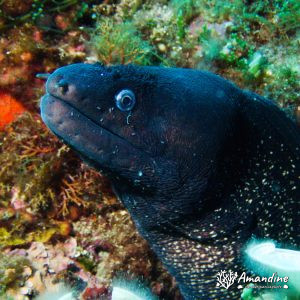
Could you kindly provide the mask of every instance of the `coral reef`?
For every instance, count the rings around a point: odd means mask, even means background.
[[[70,151],[67,147],[63,145],[45,129],[38,116],[26,113],[4,131],[0,135],[1,145],[0,160],[2,167],[0,173],[0,206],[2,210],[1,219],[4,227],[2,229],[9,234],[5,240],[1,239],[1,246],[6,246],[12,244],[20,244],[35,240],[48,241],[55,232],[67,236],[69,231],[67,225],[57,221],[62,217],[67,217],[72,221],[91,210],[95,212],[101,197],[102,180],[99,174],[83,165]],[[48,216],[49,220],[42,226],[43,230],[39,231],[34,226],[44,224],[43,217]],[[11,212],[8,217],[6,210]],[[16,238],[21,236],[25,238]]]
[[[138,234],[128,214],[112,193],[106,179],[95,171],[82,163],[73,151],[59,142],[43,125],[39,116],[39,98],[43,92],[43,80],[34,77],[36,73],[48,73],[62,65],[81,61],[92,62],[100,60],[103,64],[133,64],[189,67],[213,71],[233,81],[243,88],[251,89],[276,101],[300,122],[299,51],[300,2],[296,0],[252,0],[199,1],[193,0],[123,0],[117,1],[37,0],[15,1],[0,1],[0,110],[0,273],[1,299],[29,299],[45,292],[53,292],[64,284],[74,290],[77,298],[88,299],[109,298],[111,281],[116,277],[139,278],[146,281],[156,295],[165,299],[181,299],[174,280],[165,271],[146,243]]]
[[[8,288],[11,287],[15,286],[16,287],[18,282],[28,274],[30,269],[31,265],[30,261],[26,258],[22,256],[18,255],[12,255],[1,253],[0,254],[0,296],[3,296]]]

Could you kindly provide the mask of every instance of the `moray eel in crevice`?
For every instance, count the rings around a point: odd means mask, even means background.
[[[98,64],[73,64],[59,69],[50,75],[46,84],[46,94],[41,101],[41,115],[47,126],[60,138],[74,149],[85,161],[110,178],[115,192],[131,214],[138,230],[177,281],[184,299],[239,299],[241,293],[235,284],[227,290],[216,285],[216,274],[222,270],[242,272],[243,268],[243,247],[252,237],[273,239],[288,247],[298,248],[300,243],[299,229],[300,211],[299,183],[300,133],[295,124],[272,102],[256,94],[242,90],[224,79],[212,73],[189,69],[153,67],[123,66],[104,67]]]

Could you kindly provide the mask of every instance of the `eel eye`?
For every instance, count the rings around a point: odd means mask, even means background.
[[[133,92],[130,90],[125,89],[123,90],[122,90],[115,95],[116,106],[122,111],[131,111],[133,108],[136,102],[135,96]]]

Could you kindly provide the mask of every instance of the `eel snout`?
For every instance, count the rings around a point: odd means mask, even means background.
[[[82,99],[82,93],[79,88],[78,85],[73,82],[67,75],[63,74],[56,74],[56,72],[55,72],[51,75],[50,75],[47,81],[46,86],[46,92],[52,96],[53,96],[62,100],[70,104],[76,104],[74,103],[79,101],[78,100]]]

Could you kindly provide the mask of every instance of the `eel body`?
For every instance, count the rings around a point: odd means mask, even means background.
[[[219,76],[198,70],[154,67],[122,66],[105,67],[98,64],[75,64],[58,69],[49,76],[46,85],[46,93],[41,102],[41,114],[45,123],[54,133],[83,157],[85,161],[110,178],[115,192],[130,213],[139,231],[177,281],[185,299],[239,299],[241,292],[235,284],[227,290],[217,285],[216,274],[222,270],[241,272],[244,268],[243,248],[251,238],[273,239],[287,247],[297,249],[300,245],[300,204],[299,183],[300,133],[296,125],[272,102],[256,94],[242,90]]]

